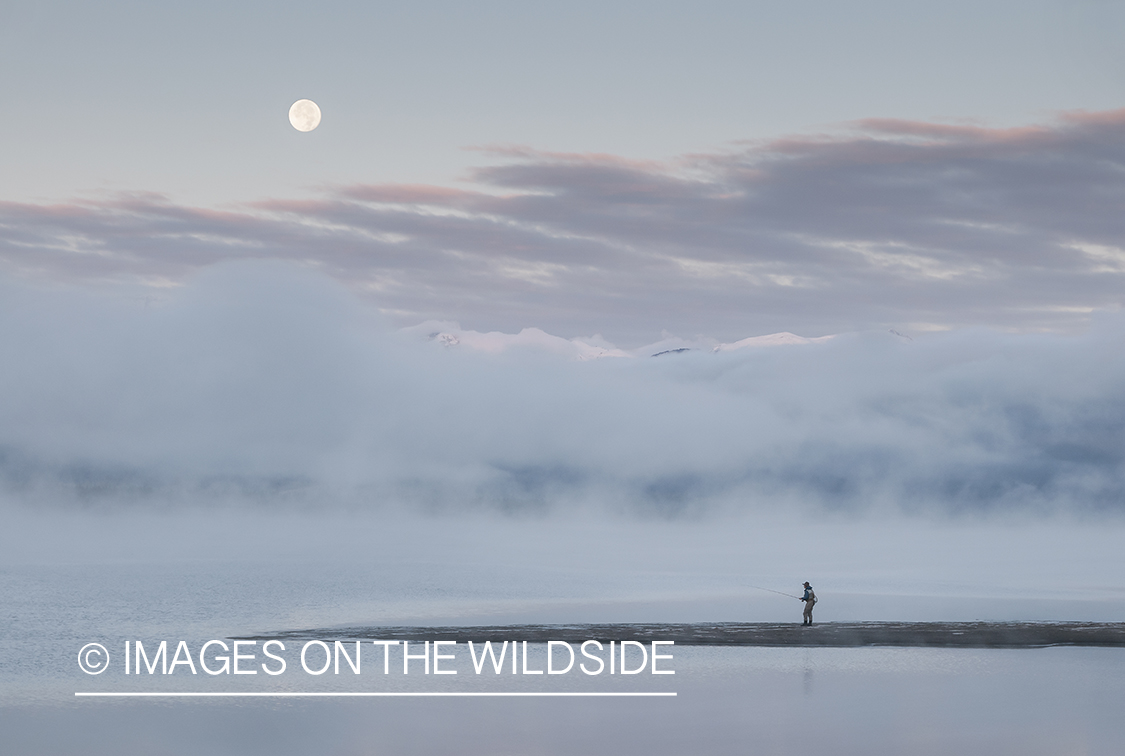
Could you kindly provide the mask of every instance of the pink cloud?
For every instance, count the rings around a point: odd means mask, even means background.
[[[410,184],[364,184],[327,188],[319,199],[272,198],[219,209],[184,206],[156,193],[132,193],[51,205],[0,203],[0,261],[21,274],[76,280],[181,278],[224,259],[267,258],[311,262],[373,297],[402,318],[459,320],[478,330],[542,327],[566,335],[619,329],[643,344],[662,329],[727,338],[787,330],[813,334],[907,322],[942,326],[985,324],[1021,328],[1075,328],[1093,311],[1125,306],[1122,277],[1080,250],[1125,248],[1125,110],[1102,113],[1067,113],[1051,124],[1009,128],[885,119],[860,120],[838,134],[798,135],[665,162],[632,160],[612,155],[559,153],[510,146],[487,148],[498,159],[471,174],[486,189]]]

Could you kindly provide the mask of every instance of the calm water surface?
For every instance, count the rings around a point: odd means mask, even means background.
[[[557,621],[563,616],[602,620],[612,613],[614,595],[596,574],[523,571],[457,576],[445,567],[417,564],[391,571],[376,565],[204,562],[176,564],[11,566],[0,569],[0,590],[7,618],[0,630],[0,744],[5,754],[430,754],[810,753],[859,754],[1117,754],[1125,732],[1120,706],[1125,697],[1125,650],[1061,648],[1030,650],[675,648],[674,675],[620,677],[475,675],[462,658],[457,677],[383,675],[370,656],[363,676],[293,674],[268,677],[124,677],[116,667],[96,678],[82,674],[74,658],[83,642],[101,641],[115,654],[126,639],[188,641],[194,650],[205,640],[250,632],[370,621]],[[676,698],[612,699],[75,699],[74,691],[123,690],[614,690],[675,691]],[[672,613],[691,613],[672,599],[692,590],[692,577],[669,575],[665,581]],[[643,578],[624,573],[614,581],[623,595],[638,591]],[[544,648],[532,648],[531,668],[542,667]]]

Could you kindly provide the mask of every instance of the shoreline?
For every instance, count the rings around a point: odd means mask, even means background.
[[[1125,647],[1125,622],[824,622],[805,627],[798,623],[624,623],[470,626],[388,626],[370,625],[287,631],[239,636],[233,640],[309,639],[326,640],[391,640],[416,642],[442,640],[485,642],[524,641],[541,644],[550,640],[580,643],[587,640],[610,641],[674,641],[677,645],[692,646],[823,647],[869,647],[874,646],[956,648],[1038,648],[1062,646],[1102,647]]]

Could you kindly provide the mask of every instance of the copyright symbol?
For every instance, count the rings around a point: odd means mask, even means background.
[[[78,657],[79,665],[83,672],[93,675],[99,674],[103,672],[108,668],[109,662],[109,657],[106,648],[100,644],[96,643],[87,643],[79,652]]]

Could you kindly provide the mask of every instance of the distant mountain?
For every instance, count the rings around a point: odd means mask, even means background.
[[[720,344],[714,347],[713,352],[720,352],[731,351],[751,347],[768,347],[786,345],[804,345],[825,342],[835,337],[833,335],[811,338],[801,337],[789,332],[783,332],[774,334],[747,338],[731,343]]]
[[[723,352],[752,347],[767,347],[787,345],[805,345],[825,342],[835,336],[807,338],[787,332],[751,337],[730,343],[718,343],[713,339],[700,337],[690,340],[666,334],[663,339],[655,343],[629,350],[619,348],[598,335],[568,339],[547,333],[537,328],[526,328],[514,334],[496,331],[484,332],[463,329],[455,322],[429,321],[418,326],[403,329],[403,333],[423,338],[447,348],[465,348],[475,351],[497,354],[513,349],[527,349],[554,353],[579,361],[586,361],[604,358],[653,357],[697,351]]]

